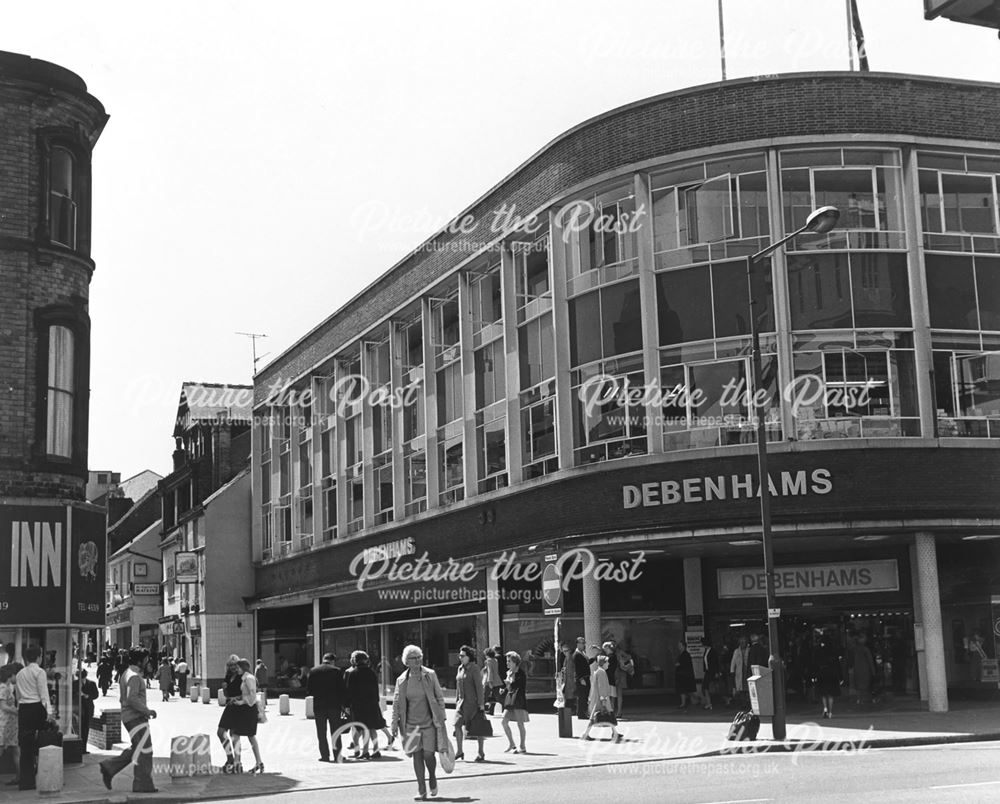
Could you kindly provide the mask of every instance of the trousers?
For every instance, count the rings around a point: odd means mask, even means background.
[[[155,790],[152,778],[152,768],[153,752],[148,720],[143,719],[129,721],[124,723],[129,733],[131,746],[123,751],[118,757],[110,758],[99,763],[106,771],[112,777],[132,763],[135,756],[135,767],[133,779],[133,792],[151,792]]]
[[[330,760],[330,749],[327,737],[327,729],[329,729],[330,735],[334,742],[333,753],[334,762],[338,760],[342,749],[341,735],[336,732],[345,722],[342,716],[340,707],[333,709],[314,709],[314,717],[319,749],[321,759]]]

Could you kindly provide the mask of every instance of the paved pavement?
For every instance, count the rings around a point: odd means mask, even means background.
[[[492,719],[497,737],[486,741],[487,763],[458,762],[455,776],[482,776],[660,760],[674,760],[739,751],[838,750],[1000,739],[1000,702],[954,702],[949,713],[924,712],[919,701],[909,698],[864,709],[842,707],[831,721],[816,718],[816,707],[792,706],[788,716],[787,740],[782,743],[774,742],[766,719],[755,743],[731,743],[725,739],[734,710],[686,711],[634,701],[620,727],[626,739],[617,745],[610,742],[608,729],[594,728],[595,741],[559,738],[556,714],[532,714],[527,729],[527,754],[504,754],[506,743],[498,717]],[[226,758],[215,733],[221,709],[214,700],[208,705],[174,697],[169,703],[160,702],[155,682],[148,698],[159,716],[152,723],[154,747],[154,778],[159,794],[131,794],[131,769],[118,774],[111,794],[103,787],[96,762],[117,752],[91,749],[82,765],[66,766],[64,792],[44,797],[59,802],[122,802],[128,800],[197,800],[265,795],[294,791],[339,788],[412,780],[412,765],[401,751],[383,751],[381,760],[319,763],[314,723],[306,719],[303,699],[291,699],[291,715],[279,717],[277,701],[272,700],[268,708],[269,722],[258,731],[266,774],[233,776],[219,773],[190,778],[170,778],[170,741],[173,736],[203,733],[211,734],[213,763],[219,768]],[[0,778],[0,802],[38,801],[38,793],[3,787],[6,777]],[[97,704],[117,705],[117,690],[113,686],[108,696]],[[246,768],[254,762],[248,745],[243,741]],[[574,719],[574,735],[581,735],[585,723]]]

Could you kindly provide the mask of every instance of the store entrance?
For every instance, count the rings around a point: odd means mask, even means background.
[[[847,683],[846,692],[852,688],[855,648],[862,634],[874,659],[876,670],[872,688],[876,697],[906,694],[918,690],[912,610],[889,608],[858,610],[805,608],[783,610],[779,628],[788,700],[815,703],[815,692],[812,680],[815,675],[815,657],[822,643],[835,647],[841,656],[843,676]],[[728,671],[728,658],[737,647],[741,638],[758,632],[766,644],[768,627],[764,619],[749,617],[730,617],[714,621],[710,631],[713,644],[718,648]]]

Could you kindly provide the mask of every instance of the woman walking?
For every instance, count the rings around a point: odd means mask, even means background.
[[[447,737],[445,731],[446,716],[443,692],[434,671],[422,665],[423,653],[417,645],[410,645],[403,649],[402,659],[407,668],[396,680],[393,704],[393,735],[403,732],[402,746],[406,754],[412,757],[418,788],[417,800],[426,800],[428,791],[432,797],[437,795],[436,761],[435,752]]]
[[[14,690],[14,678],[23,667],[18,663],[14,662],[0,668],[0,760],[10,750],[15,773],[14,778],[6,784],[9,786],[18,785],[19,779],[18,710]]]
[[[816,689],[821,699],[823,708],[822,717],[830,720],[833,715],[833,705],[834,699],[840,696],[840,690],[843,680],[841,658],[833,646],[823,642],[815,655],[813,676],[816,684]]]
[[[628,688],[630,680],[635,671],[635,667],[633,658],[623,647],[618,647],[616,651],[617,663],[614,679],[614,685],[617,691],[616,718],[622,718],[624,699],[624,690]]]
[[[224,748],[227,758],[226,762],[223,768],[223,773],[242,773],[239,751],[239,740],[234,742],[231,738],[230,732],[238,716],[235,708],[237,701],[242,697],[242,675],[238,667],[239,657],[233,653],[227,660],[223,694],[226,704],[218,725],[217,734]]]
[[[157,672],[158,681],[163,701],[168,702],[171,696],[174,680],[174,672],[167,658],[163,658],[162,662]]]
[[[485,696],[483,676],[476,662],[474,649],[464,644],[459,651],[460,666],[456,676],[456,713],[454,725],[454,731],[456,739],[456,759],[464,758],[463,743],[465,729],[470,726],[474,717],[478,714],[485,716]],[[475,762],[484,762],[484,737],[476,737],[478,744],[478,752]]]
[[[253,752],[256,764],[247,772],[252,773],[264,773],[264,768],[256,735],[259,719],[259,710],[257,698],[257,684],[248,659],[238,659],[237,666],[240,674],[240,696],[231,702],[233,707],[232,723],[230,730],[234,753],[237,759],[237,766],[239,766],[240,745],[242,736],[248,737]]]
[[[526,736],[524,723],[529,722],[526,698],[526,675],[522,667],[521,657],[515,651],[510,651],[505,656],[508,669],[506,684],[507,693],[505,699],[502,726],[509,743],[508,747],[505,752],[526,754],[525,740]],[[510,721],[517,722],[520,740],[520,747],[516,746],[509,725]]]
[[[616,728],[617,724],[613,700],[611,695],[612,689],[608,676],[609,661],[607,655],[599,655],[596,659],[591,678],[591,687],[589,703],[590,711],[590,719],[581,739],[589,741],[594,739],[590,736],[590,729],[596,724],[609,725],[612,730],[611,741],[620,742],[623,738]]]
[[[675,686],[680,698],[679,709],[687,710],[688,705],[696,689],[696,684],[692,660],[684,642],[678,642],[677,645],[679,653],[675,665]]]
[[[351,720],[364,724],[363,742],[360,736],[355,734],[355,758],[368,759],[382,757],[378,748],[377,731],[386,729],[386,724],[382,714],[377,676],[370,666],[370,659],[367,653],[357,649],[351,654],[350,661],[352,666],[345,672],[344,677],[348,703],[351,711]],[[369,753],[369,745],[374,743],[374,753]],[[359,751],[363,743],[363,752]]]
[[[502,687],[502,678],[500,674],[496,652],[491,648],[487,648],[484,652],[483,680],[486,705],[490,708],[489,714],[494,714],[496,703],[502,703],[502,699],[498,700]]]

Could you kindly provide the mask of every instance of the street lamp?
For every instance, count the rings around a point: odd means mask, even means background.
[[[776,605],[775,594],[773,542],[771,530],[770,493],[767,469],[767,443],[765,418],[758,404],[757,417],[757,438],[758,472],[765,579],[765,590],[770,654],[769,667],[772,673],[774,708],[772,727],[773,739],[784,741],[786,734],[785,701],[778,628],[779,610]],[[750,311],[752,346],[752,366],[754,382],[754,400],[763,384],[761,362],[759,325],[752,276],[753,266],[785,243],[802,233],[822,234],[832,230],[839,218],[839,210],[832,206],[824,206],[812,212],[803,226],[785,237],[747,258],[747,275]]]

